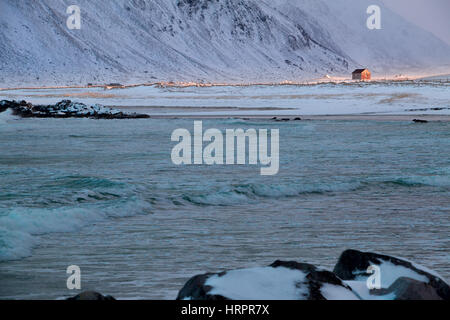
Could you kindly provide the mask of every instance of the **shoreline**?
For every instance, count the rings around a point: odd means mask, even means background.
[[[450,115],[415,114],[391,114],[387,115],[379,114],[352,114],[330,115],[312,115],[292,114],[288,115],[272,114],[232,114],[234,115],[218,114],[211,115],[205,114],[185,114],[181,113],[173,114],[151,114],[153,113],[142,111],[146,114],[149,115],[151,119],[166,119],[170,120],[183,119],[202,119],[206,120],[221,119],[257,120],[272,120],[281,122],[296,121],[319,120],[358,121],[363,121],[367,120],[374,121],[412,121],[416,119],[432,122],[450,122]],[[114,107],[118,109],[123,110],[133,109],[133,107]]]
[[[274,114],[260,114],[235,114],[231,115],[221,114],[215,114],[211,115],[205,114],[185,114],[181,113],[177,114],[153,114],[145,111],[140,117],[134,117],[137,119],[150,119],[173,120],[224,120],[229,119],[249,121],[266,121],[270,120],[276,122],[320,121],[377,121],[382,122],[386,121],[401,122],[409,121],[411,122],[415,121],[424,123],[431,122],[450,122],[450,115],[414,114],[409,115],[399,114],[391,114],[387,115],[379,114],[352,114],[330,115],[314,115],[290,114],[286,115]],[[117,109],[123,111],[127,111],[128,107],[114,107]],[[8,109],[0,110],[0,114],[5,113]],[[18,118],[31,118],[29,117],[23,117],[19,115]],[[69,118],[71,117],[58,117],[61,119]],[[36,118],[47,118],[45,117],[33,117]],[[57,117],[46,117],[49,118],[59,118]]]
[[[315,78],[294,80],[266,81],[219,82],[219,81],[204,82],[186,81],[168,81],[158,80],[149,82],[121,83],[95,83],[84,85],[28,85],[21,87],[17,86],[9,87],[0,87],[0,91],[35,90],[66,89],[105,88],[105,90],[118,89],[124,89],[138,87],[153,86],[163,88],[215,87],[239,87],[262,86],[311,86],[323,84],[358,84],[362,83],[373,84],[384,83],[407,82],[419,82],[423,83],[438,82],[449,83],[450,75],[447,71],[442,73],[416,74],[388,75],[372,77],[372,80],[354,80],[345,75],[337,76],[328,76],[319,78]]]

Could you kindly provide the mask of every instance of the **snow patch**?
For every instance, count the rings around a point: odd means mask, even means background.
[[[305,282],[306,274],[298,270],[294,270],[282,267],[275,268],[269,267],[252,268],[228,271],[225,275],[221,276],[214,275],[207,280],[205,284],[214,288],[207,294],[214,295],[220,295],[235,300],[296,300],[307,297],[309,293],[307,285],[296,285]]]

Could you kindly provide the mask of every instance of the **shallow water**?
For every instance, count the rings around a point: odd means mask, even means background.
[[[272,121],[208,120],[203,122],[203,128],[280,128],[280,173],[274,177],[260,176],[260,166],[174,166],[169,155],[174,144],[169,138],[175,128],[193,129],[193,120],[150,120],[22,119],[0,122],[0,298],[61,298],[76,294],[66,288],[66,267],[73,264],[81,266],[83,290],[93,289],[120,298],[173,299],[189,277],[195,274],[232,268],[267,265],[278,259],[302,261],[332,268],[341,252],[348,248],[376,251],[408,258],[437,271],[445,278],[450,278],[450,122],[436,122],[420,125],[407,122],[359,121],[306,121],[281,123]]]

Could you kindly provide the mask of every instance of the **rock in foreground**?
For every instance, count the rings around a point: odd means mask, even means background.
[[[403,277],[399,277],[388,289],[376,289],[370,290],[371,298],[392,296],[394,300],[444,300],[438,293],[436,289],[430,284],[419,281],[409,278]]]
[[[450,300],[450,286],[436,273],[424,267],[412,262],[402,259],[390,256],[368,252],[363,252],[355,250],[346,250],[341,255],[334,269],[334,273],[340,278],[344,280],[366,282],[368,277],[372,275],[366,271],[370,265],[379,267],[379,271],[381,286],[381,290],[377,292],[377,290],[371,290],[369,293],[375,297],[383,293],[392,293],[391,297],[396,300],[404,300],[407,296],[421,297],[421,292],[411,292],[411,290],[435,290],[435,295],[445,300]],[[417,282],[403,280],[398,283],[395,282],[402,278],[407,278]],[[418,286],[416,282],[426,284],[426,286]],[[409,291],[404,290],[406,283]],[[434,294],[427,294],[430,298]]]
[[[215,274],[211,273],[192,277],[180,291],[177,300],[183,300],[304,300],[331,300],[338,299],[355,300],[359,299],[350,288],[331,272],[319,269],[312,265],[303,263],[277,261],[267,267],[233,270]]]
[[[67,300],[84,301],[112,301],[116,299],[111,296],[104,296],[101,294],[97,292],[93,291],[85,291],[73,297],[67,299]]]
[[[150,118],[150,116],[143,114],[138,114],[134,113],[130,114],[126,113],[99,105],[98,104],[91,106],[81,103],[73,102],[69,100],[63,100],[54,105],[33,105],[24,101],[19,102],[3,100],[4,101],[0,101],[0,112],[4,111],[9,108],[13,110],[13,114],[25,118],[81,118],[104,119],[129,119]]]
[[[350,250],[343,252],[333,272],[320,269],[310,264],[303,263],[278,261],[267,267],[231,270],[220,273],[209,273],[195,276],[189,280],[179,292],[177,299],[182,300],[324,300],[351,300],[355,299],[380,300],[450,300],[450,287],[441,277],[432,271],[406,260],[380,254]],[[372,275],[368,270],[369,266],[376,266],[380,272],[380,280],[381,286],[377,288],[368,288],[367,279]]]

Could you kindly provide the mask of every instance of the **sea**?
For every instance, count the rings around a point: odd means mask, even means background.
[[[450,122],[414,123],[410,121],[358,120],[312,120],[279,122],[271,119],[204,119],[203,129],[280,129],[279,173],[272,176],[261,176],[259,165],[175,165],[170,158],[175,142],[170,141],[172,132],[180,127],[193,131],[194,119],[93,120],[89,119],[17,119],[10,116],[0,119],[0,299],[63,299],[81,292],[67,289],[67,267],[75,265],[80,267],[82,291],[93,290],[122,299],[173,299],[189,278],[201,273],[268,265],[278,259],[310,263],[331,270],[344,249],[353,249],[377,252],[407,258],[436,271],[445,279],[450,277]]]

